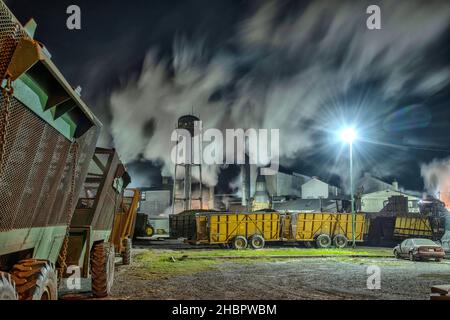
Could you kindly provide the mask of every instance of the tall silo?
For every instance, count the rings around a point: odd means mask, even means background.
[[[188,156],[184,162],[180,162],[178,158],[180,141],[177,135],[176,153],[174,179],[173,192],[172,213],[175,213],[175,208],[177,204],[181,204],[182,209],[189,210],[193,208],[192,201],[199,201],[199,209],[203,208],[202,189],[202,174],[201,163],[194,163],[194,153],[197,151],[201,152],[201,148],[199,145],[199,150],[195,150],[195,146],[194,142],[196,133],[195,126],[200,123],[200,119],[198,117],[191,115],[185,115],[178,119],[177,129],[183,129],[190,133],[190,143],[186,144],[190,146],[187,151],[190,152],[190,156]],[[193,184],[198,184],[199,188],[199,193],[198,197],[193,197],[192,194]],[[193,170],[198,170],[198,181],[193,183],[192,178]],[[182,177],[178,177],[179,170],[183,170]],[[201,144],[201,140],[199,138],[197,144]]]

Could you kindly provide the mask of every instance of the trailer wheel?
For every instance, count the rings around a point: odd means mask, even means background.
[[[101,243],[94,244],[93,248],[91,252],[91,265],[92,287],[92,291],[94,296],[99,298],[109,296],[113,284],[114,278],[114,270],[115,256],[114,247],[112,244],[103,242]]]
[[[233,239],[232,243],[232,247],[235,249],[239,250],[247,248],[248,244],[248,242],[246,238],[242,236],[237,236]]]
[[[124,239],[124,251],[122,254],[122,261],[123,265],[130,265],[131,263],[131,258],[132,244],[132,240],[129,238],[125,238],[127,239]]]
[[[316,243],[318,248],[328,248],[330,247],[332,242],[330,236],[327,234],[320,234],[316,239]]]
[[[47,260],[27,259],[20,262],[13,266],[11,275],[16,285],[16,289],[19,296],[20,300],[58,300],[57,279],[57,274],[54,265]]]
[[[265,240],[263,236],[259,235],[252,235],[249,240],[250,246],[254,249],[260,249],[264,248],[265,244]]]
[[[341,234],[337,234],[333,239],[334,246],[337,248],[345,248],[347,246],[348,242],[348,240],[346,236]]]
[[[18,296],[16,290],[14,281],[10,278],[12,277],[7,273],[0,272],[0,301],[7,300],[18,300]]]

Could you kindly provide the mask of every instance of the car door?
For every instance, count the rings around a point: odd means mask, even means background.
[[[404,240],[401,245],[401,252],[402,256],[404,256],[408,255],[410,246],[411,244],[411,240],[407,239],[408,240]]]
[[[398,247],[399,248],[398,252],[399,250],[399,255],[402,256],[403,256],[403,251],[405,247],[407,240],[405,240],[401,242]]]
[[[412,251],[415,245],[414,240],[410,239],[409,242],[408,247],[408,251],[406,253],[409,257],[409,252]]]

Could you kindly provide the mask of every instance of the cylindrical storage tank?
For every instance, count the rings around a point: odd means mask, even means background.
[[[192,115],[187,115],[180,117],[178,120],[178,124],[177,128],[179,129],[183,129],[188,130],[192,137],[194,136],[194,132],[195,122],[199,122],[201,120],[197,117]]]

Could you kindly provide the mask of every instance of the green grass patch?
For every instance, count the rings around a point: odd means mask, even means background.
[[[217,269],[218,266],[228,262],[213,256],[209,259],[189,259],[189,256],[180,251],[162,250],[150,250],[137,254],[134,259],[136,266],[128,271],[139,277],[147,280],[175,276],[187,275]],[[262,257],[258,260],[243,257],[243,259],[233,260],[232,264],[252,264],[264,262],[275,262],[276,259]]]
[[[134,269],[134,274],[142,278],[150,279],[196,273],[214,269],[214,267],[220,262],[213,260],[196,260],[184,259],[182,254],[168,251],[156,250],[149,250],[145,252],[137,254],[134,258],[134,260],[137,265]]]
[[[139,253],[133,258],[137,265],[133,270],[135,275],[145,279],[150,279],[192,274],[216,269],[221,264],[225,262],[222,258],[226,257],[233,259],[233,263],[246,264],[251,264],[263,262],[273,262],[277,261],[276,256],[290,257],[303,256],[328,256],[345,257],[351,255],[378,256],[381,255],[391,256],[391,250],[380,248],[332,249],[279,248],[267,248],[260,250],[255,250],[249,249],[243,250],[221,249],[206,249],[172,250],[150,249]]]
[[[392,256],[392,252],[391,249],[379,248],[368,248],[362,247],[353,249],[352,248],[338,249],[334,248],[326,249],[317,249],[313,248],[309,249],[301,248],[267,248],[259,250],[246,249],[244,250],[220,249],[202,250],[194,250],[174,251],[174,253],[184,255],[195,258],[196,257],[243,257],[288,256],[311,256],[334,255],[341,256],[356,255],[379,256],[379,255],[386,256]]]

